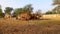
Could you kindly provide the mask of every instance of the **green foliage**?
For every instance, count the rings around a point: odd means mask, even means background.
[[[60,14],[60,0],[53,0],[53,5],[58,5],[58,6],[54,8],[54,11],[58,14]]]
[[[55,13],[60,14],[60,6],[56,6],[58,7],[56,7],[51,11],[57,12]]]
[[[33,12],[33,8],[31,4],[27,5],[23,8],[24,12],[29,13]]]
[[[5,13],[11,14],[12,10],[14,9],[10,7],[6,7],[4,11],[5,11]]]
[[[46,12],[46,14],[52,14],[52,12],[48,11],[50,12]]]
[[[54,11],[52,11],[52,14],[58,14]]]
[[[3,14],[2,9],[0,9],[0,18],[3,17],[4,17],[4,12]]]
[[[53,5],[59,5],[60,4],[60,0],[53,0]]]
[[[53,0],[53,5],[59,4],[58,0]]]
[[[16,10],[15,8],[13,15],[16,15],[17,17],[17,15],[22,13],[23,11],[23,9],[21,8],[17,8]]]
[[[44,14],[56,14],[56,12],[54,11],[48,11]]]
[[[35,13],[37,14],[41,14],[41,10],[37,10]]]
[[[19,14],[24,13],[29,13],[29,15],[32,11],[33,13],[33,9],[31,5],[31,4],[27,5],[22,8],[19,8],[15,9],[13,15],[17,15],[16,16]]]

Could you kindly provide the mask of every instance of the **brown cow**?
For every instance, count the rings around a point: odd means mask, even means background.
[[[40,19],[41,15],[42,14],[31,14],[31,19]]]
[[[4,19],[12,18],[11,17],[11,15],[6,13],[4,17]]]
[[[16,19],[23,20],[28,20],[32,17],[28,14],[26,13],[20,13],[22,14],[18,15]]]

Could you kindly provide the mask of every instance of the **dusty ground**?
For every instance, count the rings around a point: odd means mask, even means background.
[[[4,19],[0,18],[0,34],[60,34],[60,20],[27,20],[29,21],[16,20],[14,18],[12,19]]]

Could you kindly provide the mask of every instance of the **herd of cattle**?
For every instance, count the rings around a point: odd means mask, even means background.
[[[21,20],[26,20],[37,19],[41,19],[39,18],[43,15],[39,14],[30,14],[26,13],[23,13],[19,14],[17,17],[16,15],[16,19]],[[9,14],[5,14],[4,18],[7,19],[11,18],[13,17]]]

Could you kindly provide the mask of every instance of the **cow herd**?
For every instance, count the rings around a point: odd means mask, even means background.
[[[26,13],[22,13],[16,16],[17,21],[18,20],[26,20],[37,19],[41,19],[39,18],[43,15],[39,14],[30,14]],[[9,14],[6,14],[4,17],[6,19],[11,18],[13,17]]]

